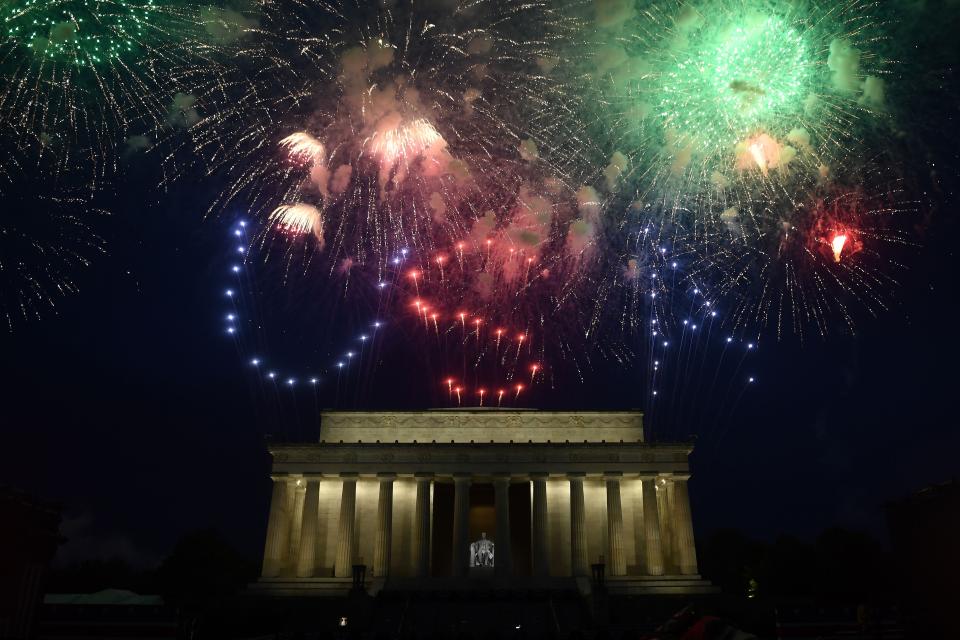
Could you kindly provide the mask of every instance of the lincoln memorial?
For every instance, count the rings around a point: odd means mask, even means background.
[[[340,595],[350,589],[356,572],[363,572],[368,589],[467,588],[477,584],[590,589],[602,564],[606,587],[612,593],[694,593],[714,590],[698,573],[688,492],[690,443],[647,443],[640,412],[556,412],[529,410],[469,409],[408,412],[323,412],[318,443],[271,444],[273,486],[261,578],[251,588],[266,595]]]

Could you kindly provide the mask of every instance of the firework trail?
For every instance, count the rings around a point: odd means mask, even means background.
[[[109,212],[97,206],[84,179],[63,180],[51,185],[45,172],[24,171],[21,163],[34,162],[32,157],[28,162],[16,155],[11,155],[0,173],[0,201],[4,202],[0,217],[0,317],[9,332],[22,324],[55,313],[62,300],[78,291],[82,272],[106,251],[106,243],[99,231]]]

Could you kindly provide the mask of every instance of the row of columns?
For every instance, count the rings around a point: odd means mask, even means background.
[[[274,479],[263,567],[263,577],[279,577],[286,557],[292,558],[296,577],[313,577],[316,565],[316,545],[319,509],[319,478],[312,477],[292,483],[282,476]],[[674,558],[676,572],[683,575],[697,574],[697,566],[686,477],[669,478],[641,477],[643,538],[646,573],[655,576],[666,573],[664,557]],[[357,473],[340,474],[342,485],[334,575],[343,579],[351,576],[354,553]],[[546,473],[530,475],[532,486],[531,521],[532,570],[535,576],[549,576],[549,534]],[[588,543],[583,473],[569,473],[568,477],[570,493],[570,537],[571,569],[574,576],[589,576]],[[607,572],[615,577],[627,574],[620,486],[622,473],[607,473],[605,477],[608,540]],[[416,487],[413,540],[413,566],[418,577],[429,576],[431,515],[430,494],[434,473],[419,473],[415,475]],[[454,576],[466,576],[469,566],[469,516],[471,475],[454,474],[454,495],[452,567]],[[393,484],[397,474],[378,474],[379,486],[373,574],[378,577],[388,576],[391,559]],[[494,476],[496,523],[496,575],[512,575],[512,566],[509,509],[510,475]]]
[[[676,558],[675,571],[684,576],[698,573],[686,477],[680,476],[672,479],[652,477],[641,477],[643,538],[644,546],[642,550],[638,549],[645,561],[646,574],[656,576],[666,574],[665,557]],[[608,574],[615,576],[626,575],[626,558],[623,529],[623,516],[620,487],[622,473],[610,473],[605,475],[608,538],[606,563]],[[570,485],[571,569],[574,576],[589,576],[588,546],[583,486],[584,474],[568,474]],[[534,483],[534,523],[537,517],[537,489]]]

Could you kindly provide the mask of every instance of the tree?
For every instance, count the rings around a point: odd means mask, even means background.
[[[168,603],[179,606],[204,606],[214,601],[237,593],[258,574],[256,564],[235,550],[215,530],[203,530],[185,535],[177,544],[170,556],[163,561],[158,570],[158,582],[163,596]]]

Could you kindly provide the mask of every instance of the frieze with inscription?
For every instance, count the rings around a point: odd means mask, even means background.
[[[431,471],[444,474],[460,471],[479,473],[508,470],[519,473],[536,470],[557,473],[578,470],[594,473],[610,470],[611,465],[627,473],[685,473],[689,470],[687,459],[691,448],[685,444],[674,445],[633,443],[519,444],[383,444],[366,443],[362,444],[271,444],[275,471],[291,473],[307,472],[330,473],[341,471],[356,471],[361,473]]]

